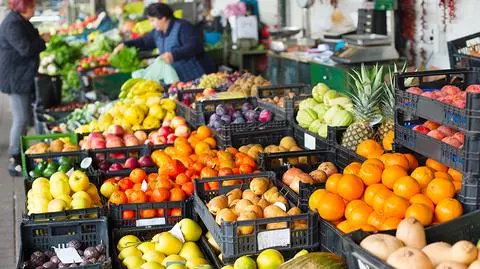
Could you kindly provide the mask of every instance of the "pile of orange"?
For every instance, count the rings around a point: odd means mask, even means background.
[[[462,181],[462,174],[432,159],[427,160],[425,166],[418,167],[418,162],[412,154],[389,153],[379,155],[378,158],[371,158],[362,163],[354,162],[345,167],[342,174],[333,174],[327,180],[325,189],[316,190],[309,198],[309,207],[313,210],[317,210],[322,218],[336,225],[338,229],[346,233],[359,229],[367,231],[374,231],[396,229],[400,221],[405,218],[413,217],[419,221],[425,226],[448,221],[463,215],[463,207],[454,197],[461,187]]]

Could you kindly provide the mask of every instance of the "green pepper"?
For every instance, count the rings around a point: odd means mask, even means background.
[[[43,171],[43,176],[47,178],[50,178],[56,171],[57,170],[48,169],[48,168]]]
[[[45,169],[46,171],[47,169],[50,170],[56,171],[58,168],[58,164],[55,162],[50,162]]]
[[[38,163],[37,163],[34,169],[35,172],[39,174],[42,174],[45,169],[46,169],[47,165],[47,163],[43,161]]]
[[[33,170],[29,172],[29,176],[32,178],[34,178],[34,179],[42,176],[42,173],[38,173],[37,171]]]
[[[71,160],[70,158],[66,156],[63,156],[59,158],[58,163],[60,166],[63,165],[71,165]]]
[[[67,172],[71,169],[71,165],[69,164],[63,164],[59,166],[57,170],[58,172],[62,172],[66,173]]]

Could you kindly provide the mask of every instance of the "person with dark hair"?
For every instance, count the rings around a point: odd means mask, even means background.
[[[21,170],[20,151],[20,137],[26,133],[30,118],[31,104],[31,97],[34,93],[34,81],[39,65],[39,54],[46,48],[44,40],[40,36],[38,30],[28,21],[34,14],[36,4],[35,0],[9,0],[10,11],[5,17],[0,26],[0,91],[9,95],[11,111],[12,111],[12,125],[10,130],[9,149],[10,158],[9,173],[13,176],[19,175]]]
[[[138,39],[127,41],[117,47],[115,51],[119,50],[125,46],[132,46],[142,50],[152,50],[157,47],[160,53],[160,57],[167,63],[172,65],[176,71],[181,81],[189,81],[198,78],[204,74],[215,72],[215,66],[204,50],[201,40],[201,36],[191,23],[185,20],[174,18],[172,9],[167,4],[157,3],[152,3],[145,10],[145,14],[150,21],[153,27],[153,31]]]

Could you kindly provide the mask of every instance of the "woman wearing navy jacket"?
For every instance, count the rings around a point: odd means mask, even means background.
[[[12,176],[19,175],[21,170],[20,162],[20,136],[25,135],[30,118],[31,104],[31,97],[34,93],[34,79],[38,69],[39,63],[39,55],[41,51],[45,50],[45,43],[38,31],[28,20],[34,15],[35,5],[35,0],[9,0],[10,11],[5,17],[0,26],[0,91],[9,95],[11,112],[12,112],[12,125],[10,131],[9,150],[10,159],[9,172]]]
[[[144,12],[152,24],[154,30],[142,37],[137,39],[128,41],[116,48],[116,52],[124,46],[132,46],[142,50],[152,50],[157,47],[160,53],[160,57],[167,63],[172,65],[176,71],[181,81],[189,81],[198,78],[204,74],[215,72],[215,66],[204,50],[200,35],[191,23],[185,20],[174,18],[172,9],[168,5],[160,3],[155,3],[149,5]]]

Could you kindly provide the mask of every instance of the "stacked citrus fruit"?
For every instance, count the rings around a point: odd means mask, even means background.
[[[318,189],[309,197],[309,207],[313,210],[317,210],[322,218],[336,225],[338,229],[346,233],[359,229],[371,231],[395,229],[403,218],[413,217],[425,225],[445,222],[463,215],[462,205],[454,197],[461,187],[462,174],[432,159],[427,160],[425,166],[418,167],[418,162],[412,154],[388,153],[375,158],[368,159],[362,163],[354,162],[345,167],[343,174],[337,173],[330,176],[326,183],[326,189]]]

